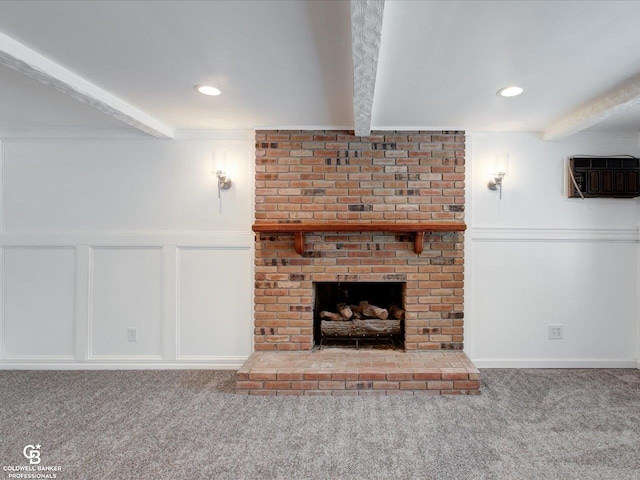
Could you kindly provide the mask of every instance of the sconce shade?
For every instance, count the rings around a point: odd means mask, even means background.
[[[495,156],[494,170],[494,174],[502,173],[502,176],[507,176],[509,172],[509,153],[497,153]]]
[[[498,153],[495,155],[494,168],[492,177],[487,186],[491,190],[499,190],[500,194],[499,198],[502,199],[502,193],[503,181],[504,177],[508,175],[509,169],[509,153]]]
[[[230,177],[227,172],[227,156],[226,152],[214,151],[212,154],[212,158],[213,168],[212,172],[216,175],[218,182],[218,198],[220,198],[220,194],[221,190],[226,190],[230,189],[232,185],[232,181]]]

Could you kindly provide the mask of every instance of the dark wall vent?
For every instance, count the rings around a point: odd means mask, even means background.
[[[640,196],[640,159],[632,156],[593,157],[587,156],[574,156],[569,159],[568,191],[570,198],[631,198]]]

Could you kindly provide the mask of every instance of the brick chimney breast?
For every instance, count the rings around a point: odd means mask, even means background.
[[[283,223],[362,222],[400,224],[404,223],[464,221],[465,135],[463,131],[378,131],[367,137],[357,137],[346,131],[317,131],[264,130],[256,132],[255,223]],[[423,252],[416,255],[411,234],[381,231],[353,232],[319,232],[305,234],[302,255],[296,253],[294,234],[259,234],[255,250],[255,351],[292,351],[311,350],[314,345],[314,282],[406,282],[405,295],[404,346],[407,351],[426,350],[461,350],[463,345],[463,322],[464,242],[462,232],[426,232]]]

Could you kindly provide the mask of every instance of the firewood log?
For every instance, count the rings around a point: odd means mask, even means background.
[[[387,319],[389,314],[388,310],[378,307],[374,305],[370,305],[367,301],[361,301],[360,305],[362,312],[365,317],[369,317],[378,318],[383,320]]]
[[[327,319],[333,321],[348,321],[349,319],[342,316],[340,314],[326,311],[322,311],[319,316],[323,319]]]
[[[333,322],[325,320],[321,321],[321,333],[323,337],[340,337],[344,338],[351,337],[378,337],[401,336],[401,325],[399,320],[389,320],[369,319],[367,320],[355,320],[352,322]]]
[[[405,316],[405,311],[397,306],[396,305],[392,305],[389,309],[389,314],[394,318],[397,320],[404,320]]]
[[[362,309],[358,306],[354,305],[350,305],[350,308],[353,314],[353,318],[356,319],[362,319],[363,315],[362,314]]]
[[[353,317],[353,313],[349,306],[343,303],[340,303],[336,305],[336,307],[340,315],[348,319],[350,319]]]

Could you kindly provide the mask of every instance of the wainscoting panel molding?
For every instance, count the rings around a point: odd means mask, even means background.
[[[204,368],[235,369],[242,365],[252,351],[251,313],[253,309],[251,293],[253,233],[201,234],[174,233],[137,235],[129,233],[104,235],[95,232],[79,235],[69,232],[54,235],[0,235],[0,289],[0,369]],[[128,326],[138,327],[139,342],[127,342]],[[45,321],[64,319],[63,327],[50,332]],[[37,325],[25,331],[24,315],[35,319]],[[179,281],[195,291],[180,294]],[[23,270],[29,278],[21,283],[15,275]],[[33,308],[47,312],[36,317],[29,313]],[[47,339],[55,349],[55,354],[49,354]],[[163,244],[179,240],[182,244]],[[9,257],[8,270],[4,257]],[[47,299],[57,302],[50,306]],[[60,290],[60,295],[50,296]]]
[[[93,249],[93,263],[91,283],[91,314],[89,320],[90,341],[89,346],[89,360],[107,359],[129,361],[137,358],[144,360],[162,360],[163,302],[163,257],[161,248],[143,248],[102,247]],[[135,329],[137,340],[128,339],[129,329]]]
[[[252,328],[252,302],[251,298],[252,250],[244,248],[222,250],[213,248],[182,248],[178,248],[177,283],[178,287],[177,308],[177,360],[182,361],[207,361],[218,355],[229,356],[247,355],[251,354]]]
[[[162,250],[163,258],[163,317],[162,336],[163,340],[162,345],[162,355],[164,360],[172,362],[176,360],[177,350],[177,334],[176,330],[177,308],[177,298],[178,294],[177,285],[177,272],[178,250],[176,246],[170,245],[165,245]]]
[[[76,278],[75,301],[75,359],[78,361],[88,361],[88,347],[90,339],[89,334],[89,321],[91,313],[91,302],[92,296],[91,292],[92,264],[92,249],[86,245],[76,247]]]
[[[544,367],[633,366],[636,359],[637,315],[637,269],[636,262],[638,247],[631,231],[618,235],[610,230],[607,235],[597,232],[586,235],[554,235],[551,239],[543,240],[533,232],[524,240],[507,239],[504,232],[494,240],[472,241],[470,269],[473,280],[470,303],[465,312],[473,342],[469,355],[479,367],[517,366]],[[564,325],[563,339],[549,339],[548,329],[551,324]]]
[[[75,359],[75,308],[76,262],[75,249],[55,247],[14,247],[4,248],[3,279],[3,360],[35,360],[39,361],[70,360]]]
[[[484,227],[475,227],[470,231],[472,242],[598,242],[621,243],[638,243],[640,232],[638,228],[601,228],[597,229],[581,228],[570,228],[566,229],[554,228],[506,228]]]

